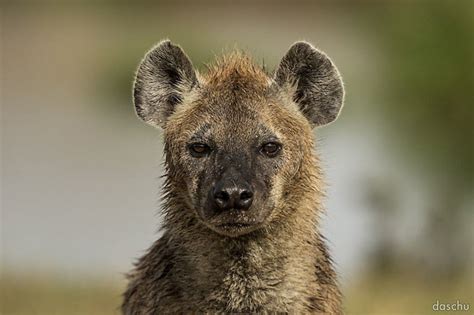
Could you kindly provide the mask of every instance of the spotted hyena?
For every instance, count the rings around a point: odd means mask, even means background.
[[[292,45],[273,74],[268,74],[243,53],[232,53],[218,59],[203,75],[197,72],[182,49],[169,41],[162,41],[148,52],[138,68],[134,89],[134,102],[137,114],[146,123],[164,129],[166,178],[164,186],[164,211],[163,234],[140,259],[131,273],[122,308],[124,314],[201,313],[341,313],[341,296],[325,242],[318,229],[318,218],[323,209],[321,203],[323,184],[318,159],[314,152],[312,128],[330,123],[337,118],[343,103],[344,90],[338,70],[327,56],[305,41]]]

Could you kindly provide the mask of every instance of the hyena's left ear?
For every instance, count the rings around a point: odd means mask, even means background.
[[[150,125],[164,127],[168,117],[174,112],[176,108],[183,100],[185,94],[191,91],[198,83],[195,71],[190,60],[180,47],[167,40],[159,43],[147,53],[138,68],[134,85],[134,103],[137,115],[144,121]]]
[[[289,93],[294,101],[313,127],[324,125],[330,123],[336,119],[343,105],[344,91],[342,80],[337,69],[330,59],[323,53],[316,49],[310,44],[306,42],[297,42],[291,46],[289,50],[280,62],[275,74],[274,79],[278,86]]]

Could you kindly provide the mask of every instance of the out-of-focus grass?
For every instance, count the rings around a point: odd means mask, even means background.
[[[93,279],[69,280],[49,275],[22,276],[7,274],[2,277],[1,286],[1,315],[95,315],[120,314],[121,293],[126,282],[108,281]],[[446,280],[422,279],[415,274],[394,274],[372,275],[365,277],[344,291],[346,297],[345,306],[347,314],[433,314],[432,305],[438,300],[442,303],[454,303],[458,300],[473,307],[473,295],[472,276]]]
[[[469,275],[457,276],[451,279],[442,278],[438,279],[434,278],[424,279],[415,273],[402,274],[398,273],[388,273],[377,275],[368,275],[346,290],[344,293],[346,297],[346,310],[348,314],[431,314],[435,313],[432,308],[434,303],[438,302],[452,304],[458,302],[470,305],[470,312],[458,312],[472,314],[473,304],[473,276]],[[456,312],[442,312],[451,314]]]
[[[3,274],[0,283],[1,294],[0,307],[0,314],[7,315],[93,315],[120,314],[121,294],[125,284],[117,281],[109,280],[98,280],[93,278],[75,279],[65,279],[61,277],[43,274],[32,275]]]

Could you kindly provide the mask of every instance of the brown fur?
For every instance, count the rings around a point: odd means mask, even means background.
[[[298,88],[296,80],[278,85],[261,69],[253,64],[250,58],[240,54],[233,54],[221,59],[203,76],[182,78],[174,88],[180,92],[178,105],[168,116],[142,117],[147,122],[162,126],[165,132],[166,180],[164,191],[164,234],[138,262],[129,277],[130,283],[125,293],[122,309],[124,314],[202,313],[319,313],[342,314],[341,296],[325,242],[318,229],[318,218],[322,212],[323,182],[318,160],[313,150],[312,125],[291,96]],[[281,158],[267,171],[270,193],[262,205],[272,205],[266,217],[251,231],[242,235],[225,235],[213,231],[209,223],[202,219],[198,214],[199,164],[185,152],[186,144],[190,136],[202,126],[212,126],[212,138],[229,152],[239,152],[247,157],[249,153],[243,148],[262,132],[258,130],[262,124],[281,139],[284,144]],[[135,99],[136,105],[146,106],[144,101]],[[146,87],[146,79],[136,79]]]

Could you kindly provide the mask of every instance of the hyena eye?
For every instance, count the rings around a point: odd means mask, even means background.
[[[263,144],[260,150],[261,153],[269,157],[274,157],[280,152],[281,148],[281,144],[274,142],[270,142]]]
[[[188,146],[188,148],[192,156],[197,157],[202,157],[207,155],[210,153],[211,149],[208,145],[201,143],[193,143]]]

